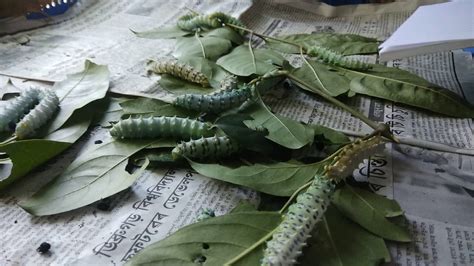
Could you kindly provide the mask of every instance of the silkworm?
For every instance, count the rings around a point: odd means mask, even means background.
[[[192,19],[198,16],[198,14],[194,13],[190,13],[192,14],[187,14],[180,17],[177,22],[177,26],[181,29],[187,31],[194,31],[197,29],[195,24],[193,23]]]
[[[215,136],[206,138],[202,137],[201,139],[187,141],[179,144],[172,150],[172,154],[173,158],[187,157],[194,159],[217,159],[227,157],[233,154],[239,150],[239,147],[237,143],[226,136],[219,137]]]
[[[232,91],[238,88],[238,83],[237,76],[233,75],[228,75],[223,79],[222,79],[219,85],[219,92],[224,91]]]
[[[221,12],[216,12],[210,15],[211,18],[216,18],[220,23],[221,21],[221,25],[224,24],[224,25],[229,24],[235,25],[240,27],[245,28],[246,26],[238,19]],[[240,29],[234,29],[242,35],[246,32],[245,31]]]
[[[177,22],[177,26],[181,29],[185,31],[191,31],[193,32],[203,30],[213,29],[221,27],[227,24],[231,24],[236,25],[242,27],[246,26],[239,20],[233,17],[221,12],[216,12],[208,15],[188,14],[183,16],[179,18]],[[235,30],[243,35],[246,32],[242,30]]]
[[[192,119],[175,117],[166,117],[163,116],[159,117],[146,117],[130,118],[117,122],[110,130],[110,134],[115,138],[133,139],[140,138],[149,138],[172,137],[181,139],[198,138],[204,136],[212,136],[214,133],[209,124]]]
[[[324,47],[318,46],[312,46],[307,51],[307,55],[314,56],[326,63],[346,68],[350,69],[359,70],[367,70],[371,68],[371,65],[361,61],[352,59],[349,59],[338,53]]]
[[[353,170],[357,168],[360,163],[365,159],[376,153],[382,152],[384,147],[384,142],[381,136],[374,136],[366,140],[362,140],[358,139],[355,142],[344,147],[337,156],[335,156],[330,164],[325,166],[326,175],[332,179],[339,180],[351,175]]]
[[[322,176],[317,175],[314,179],[312,183],[306,191],[297,196],[296,202],[291,205],[288,210],[279,226],[276,228],[271,240],[267,242],[262,261],[262,265],[292,265],[296,263],[296,259],[302,252],[302,250],[314,227],[321,219],[330,202],[330,200],[335,188],[334,182]]]
[[[39,93],[39,103],[19,121],[17,125],[16,124],[15,134],[18,139],[24,139],[32,137],[35,135],[37,129],[38,129],[49,121],[52,117],[55,112],[59,107],[59,99],[55,92],[51,90],[46,90]]]
[[[4,107],[0,111],[0,131],[7,131],[14,130],[16,124],[26,112],[33,108],[38,101],[38,97],[40,90],[35,88],[31,88],[24,91],[20,96],[5,103]]]
[[[149,67],[149,71],[158,74],[169,74],[176,77],[195,83],[197,83],[204,87],[209,87],[209,82],[206,76],[189,65],[181,62],[175,59],[162,59],[164,60],[154,61],[152,60],[148,63]]]
[[[245,87],[237,90],[229,91],[224,91],[217,93],[209,95],[191,94],[185,94],[177,97],[174,102],[175,105],[188,109],[203,112],[210,112],[217,113],[240,105],[252,96],[251,87]]]

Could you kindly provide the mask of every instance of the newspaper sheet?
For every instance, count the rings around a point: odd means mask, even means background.
[[[109,65],[112,73],[112,91],[158,97],[165,95],[152,79],[145,76],[143,70],[146,59],[166,55],[172,51],[173,41],[162,41],[138,39],[128,29],[141,30],[172,24],[177,17],[187,12],[186,8],[206,12],[218,10],[238,15],[247,10],[241,17],[245,24],[256,31],[275,36],[303,32],[328,32],[351,33],[385,39],[409,16],[412,10],[395,8],[362,13],[343,11],[343,17],[337,17],[339,8],[331,11],[334,18],[328,18],[290,6],[293,1],[283,4],[275,2],[223,1],[109,1],[83,1],[84,7],[76,10],[77,14],[57,24],[0,38],[0,74],[16,77],[52,81],[62,80],[66,74],[81,68],[84,59],[89,58],[97,63]],[[99,210],[96,204],[63,214],[49,217],[33,217],[16,206],[17,202],[35,191],[58,173],[74,158],[77,151],[73,149],[34,174],[27,177],[5,195],[0,195],[1,231],[4,239],[0,253],[0,265],[72,264],[85,265],[120,265],[149,244],[163,238],[180,227],[193,222],[199,209],[211,206],[219,215],[226,213],[241,200],[247,199],[256,204],[259,196],[255,192],[208,179],[188,170],[176,169],[148,169],[132,188],[108,199],[109,211]],[[468,210],[474,201],[474,160],[473,125],[472,119],[455,119],[437,116],[388,102],[355,96],[350,102],[375,121],[388,123],[403,143],[416,146],[388,144],[384,153],[373,157],[353,173],[355,179],[367,182],[372,190],[398,201],[406,212],[409,224],[416,240],[410,245],[391,245],[393,262],[400,265],[473,265],[474,215]],[[463,52],[455,51],[392,61],[388,64],[414,72],[435,83],[449,88],[474,103],[474,92],[466,89],[474,83],[469,73],[473,68],[472,58]],[[358,136],[369,133],[371,129],[349,114],[311,95],[295,91],[290,92],[283,90],[271,103],[273,110],[289,117],[305,122],[324,125]],[[75,146],[80,150],[105,136],[100,131],[92,133]],[[41,256],[34,251],[43,240],[52,243],[53,249],[49,257]],[[376,62],[375,56],[363,59]],[[2,78],[0,84],[7,82]]]

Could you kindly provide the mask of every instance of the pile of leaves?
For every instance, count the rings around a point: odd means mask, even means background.
[[[172,150],[182,139],[173,136],[142,139],[111,138],[82,152],[62,173],[30,198],[20,203],[21,207],[33,215],[51,215],[79,208],[115,194],[131,186],[146,167],[190,167],[202,175],[259,191],[277,201],[286,200],[279,211],[267,210],[264,204],[257,209],[244,203],[226,215],[206,219],[183,228],[165,239],[146,248],[130,261],[131,265],[154,263],[198,264],[221,265],[225,264],[258,265],[261,261],[265,243],[285,217],[287,207],[317,174],[325,174],[325,167],[330,165],[345,146],[353,142],[344,134],[322,126],[304,124],[272,112],[266,101],[270,92],[278,89],[283,82],[290,82],[316,97],[324,99],[357,117],[374,129],[373,135],[382,135],[388,140],[395,140],[387,126],[379,125],[343,102],[349,98],[359,94],[392,101],[453,117],[474,117],[474,109],[457,95],[406,71],[377,64],[369,64],[346,58],[351,55],[376,54],[379,42],[375,39],[349,34],[296,34],[277,38],[260,34],[247,29],[239,21],[217,14],[206,18],[217,19],[218,23],[195,20],[197,24],[183,29],[181,17],[176,27],[134,33],[139,37],[152,39],[173,38],[177,41],[171,58],[159,58],[149,64],[149,70],[168,68],[168,73],[160,73],[159,85],[173,97],[161,100],[149,98],[118,98],[108,92],[109,74],[107,68],[87,61],[84,71],[70,76],[53,87],[60,100],[60,110],[35,139],[6,141],[0,145],[1,167],[10,170],[9,175],[0,179],[0,188],[6,187],[66,149],[83,135],[91,124],[98,123],[106,127],[114,126],[124,119],[150,117],[167,117],[196,118],[211,125],[217,136],[226,136],[239,145],[239,152],[226,157],[209,159],[172,156]],[[329,207],[312,232],[307,246],[297,261],[304,265],[313,265],[315,261],[322,265],[374,265],[391,260],[384,240],[404,242],[411,241],[408,232],[399,225],[403,219],[403,212],[396,202],[352,185],[343,176],[338,184]],[[251,93],[243,103],[225,110],[204,112],[188,107],[196,104],[178,105],[177,97],[193,94],[192,99],[199,99],[200,95],[220,96],[226,93],[221,86],[230,77],[235,79],[235,91],[251,87]],[[188,70],[176,69],[176,64],[188,66],[205,76],[207,83],[199,84],[187,78]],[[265,41],[265,46],[256,48],[254,44],[257,38]],[[126,169],[131,163],[138,169],[131,174]],[[102,114],[93,123],[91,112]],[[98,106],[109,108],[96,112]],[[189,18],[199,17],[199,14],[190,14]],[[164,61],[166,66],[156,66]]]

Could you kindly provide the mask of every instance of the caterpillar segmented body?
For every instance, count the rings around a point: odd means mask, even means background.
[[[134,138],[151,138],[170,137],[174,137],[182,139],[197,138],[204,136],[210,136],[214,135],[214,131],[210,127],[210,125],[193,119],[174,117],[139,117],[137,118],[130,118],[117,122],[110,130],[110,134],[115,138],[133,139]]]
[[[238,85],[238,83],[237,76],[233,75],[229,75],[222,79],[219,85],[219,92],[226,91],[232,91],[237,89]]]
[[[335,187],[334,183],[330,180],[322,176],[315,176],[313,182],[306,191],[297,196],[296,202],[290,206],[282,222],[277,228],[271,239],[267,244],[262,261],[262,265],[292,265],[296,263],[296,258],[300,255],[303,248],[306,244],[306,240],[311,236],[310,234],[318,221],[320,221],[329,203]]]
[[[326,166],[325,167],[326,174],[329,178],[339,180],[351,175],[353,170],[357,168],[360,163],[365,159],[376,153],[382,152],[384,148],[384,142],[381,136],[374,136],[366,140],[361,140],[359,139],[343,148],[341,152],[336,156],[333,159],[332,163]]]
[[[219,137],[215,136],[206,138],[202,137],[201,139],[193,140],[187,142],[183,142],[179,144],[172,150],[172,154],[173,158],[185,157],[197,159],[216,159],[226,157],[231,155],[238,151],[239,147],[237,143],[233,141],[227,136]]]
[[[175,105],[188,109],[203,112],[209,112],[218,113],[222,111],[227,110],[239,106],[248,99],[252,96],[252,91],[251,87],[246,87],[237,90],[229,91],[223,91],[213,94],[209,95],[189,94],[185,94],[177,97],[174,102]]]
[[[271,239],[267,244],[262,261],[262,265],[292,265],[296,263],[296,259],[301,253],[302,248],[306,245],[306,241],[309,237],[314,227],[321,219],[329,203],[335,188],[335,183],[352,173],[352,171],[358,167],[359,162],[383,148],[383,139],[379,136],[374,136],[365,140],[357,140],[352,144],[345,147],[338,155],[334,157],[331,163],[325,167],[325,173],[322,175],[316,175],[308,189],[305,192],[298,195],[295,203],[290,206],[282,222],[277,228]]]
[[[342,54],[333,51],[324,47],[318,46],[313,46],[307,50],[307,55],[314,56],[326,63],[350,69],[359,70],[367,70],[371,68],[370,64],[357,60],[345,58]]]
[[[213,29],[221,27],[226,24],[231,24],[236,25],[242,27],[246,26],[239,20],[233,17],[221,12],[216,12],[208,15],[188,14],[183,16],[179,18],[177,22],[177,26],[181,29],[185,31],[194,31],[192,32],[203,30]],[[242,36],[245,32],[241,30],[237,30]]]
[[[48,90],[39,92],[39,103],[27,114],[20,120],[16,126],[15,134],[18,139],[25,139],[34,136],[37,129],[38,129],[49,121],[59,106],[59,99],[55,92],[51,90]]]
[[[6,103],[2,110],[0,112],[0,131],[7,131],[14,130],[14,125],[20,120],[22,116],[32,108],[38,102],[38,98],[40,90],[35,88],[31,88],[26,90],[18,97]]]
[[[176,77],[195,83],[197,83],[204,87],[209,87],[209,82],[206,76],[202,73],[198,71],[188,64],[182,63],[175,59],[163,59],[165,60],[153,61],[153,60],[148,63],[149,67],[149,71],[158,74],[169,74]]]

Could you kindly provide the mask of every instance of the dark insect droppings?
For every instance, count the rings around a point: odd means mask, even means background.
[[[37,252],[42,253],[40,254],[44,254],[48,252],[49,252],[49,251],[51,247],[52,246],[48,243],[46,242],[42,242],[44,243],[41,243],[39,247],[37,248]]]

